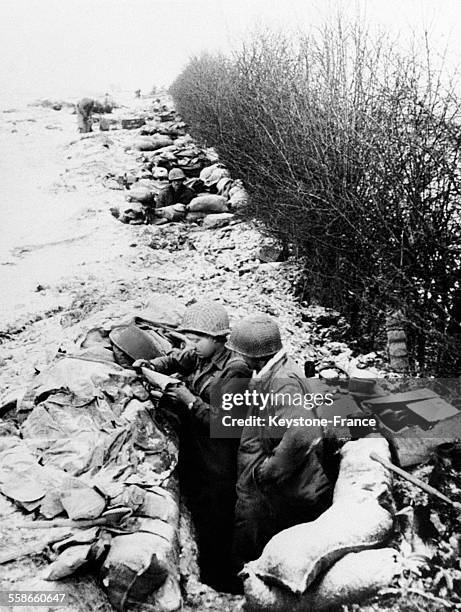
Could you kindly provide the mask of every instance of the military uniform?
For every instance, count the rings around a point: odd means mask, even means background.
[[[91,116],[94,108],[95,102],[92,98],[83,98],[78,102],[76,107],[78,118],[78,124],[79,132],[83,133],[87,133],[92,131],[92,127]]]
[[[225,393],[242,393],[246,388],[251,372],[243,360],[235,356],[225,347],[209,359],[200,359],[194,351],[172,351],[168,356],[155,359],[151,362],[156,371],[164,373],[177,372],[184,376],[187,386],[197,397],[191,408],[179,408],[181,425],[180,430],[180,474],[182,486],[187,496],[198,534],[202,580],[219,590],[232,590],[231,553],[236,493],[238,439],[210,438],[210,419],[217,408],[211,405],[214,392]],[[246,409],[242,408],[242,417]]]
[[[273,393],[274,399],[278,396],[284,399],[269,402],[265,410],[266,425],[262,426],[248,426],[243,429],[238,457],[238,472],[236,518],[234,549],[234,566],[236,571],[240,570],[245,562],[258,558],[266,543],[277,533],[296,524],[313,520],[326,509],[331,502],[331,484],[322,466],[323,432],[319,427],[294,427],[277,431],[269,429],[267,420],[271,415],[286,418],[315,416],[302,406],[294,405],[288,398],[298,394],[304,395],[309,392],[301,371],[282,349],[266,366],[253,381],[252,387],[261,393]]]
[[[174,204],[180,203],[186,205],[196,196],[196,193],[191,189],[184,185],[181,185],[179,189],[176,192],[171,185],[161,190],[157,197],[156,204],[156,208],[162,208]]]

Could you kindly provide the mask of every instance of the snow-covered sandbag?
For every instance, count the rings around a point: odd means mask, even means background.
[[[207,213],[203,212],[187,212],[186,220],[190,222],[195,222],[199,220],[204,219],[207,215]]]
[[[155,134],[152,138],[155,147],[154,151],[164,147],[173,145],[173,139],[166,135],[159,134]]]
[[[174,221],[183,220],[186,215],[186,205],[178,203],[157,209],[156,212],[157,216],[167,219],[169,221]]]
[[[236,216],[231,213],[216,213],[214,214],[210,214],[205,217],[203,223],[203,228],[211,229],[218,228],[222,227],[228,224]]]
[[[61,496],[61,503],[69,518],[73,520],[86,519],[94,519],[100,517],[105,508],[106,504],[104,498],[100,495],[93,488],[88,487],[84,488],[72,488],[63,492]]]
[[[154,151],[154,150],[159,147],[155,147],[154,143],[151,137],[140,137],[142,138],[137,138],[135,142],[133,144],[133,148],[139,151]]]
[[[283,588],[265,583],[253,573],[247,573],[244,582],[246,601],[245,609],[255,612],[304,612],[308,610],[317,612],[333,610],[347,604],[358,603],[376,594],[379,590],[388,586],[396,575],[400,574],[401,570],[400,557],[396,550],[391,548],[384,548],[348,554],[334,564],[317,583],[300,597]]]
[[[374,437],[372,438],[363,438],[346,443],[341,450],[341,459],[339,475],[334,490],[333,503],[359,503],[371,499],[375,500],[380,499],[381,504],[384,498],[390,504],[392,503],[391,496],[392,474],[382,465],[370,458],[370,453],[374,452],[384,460],[391,461],[390,451],[388,442],[382,437]]]
[[[156,134],[150,137],[141,137],[136,140],[133,145],[133,148],[140,151],[154,151],[173,144],[173,140],[167,136],[158,134]]]
[[[217,184],[219,180],[223,178],[230,177],[229,171],[220,164],[218,163],[211,166],[209,166],[203,169],[200,174],[200,178],[207,187]]]
[[[163,179],[167,179],[168,175],[168,171],[167,169],[163,167],[158,166],[152,168],[152,173],[155,179],[159,180]]]
[[[144,215],[144,211],[143,204],[140,204],[142,203],[135,201],[131,201],[133,202],[128,203],[123,207],[122,211],[122,215],[126,215],[131,216],[134,218],[136,216],[142,216]]]
[[[126,199],[129,201],[134,201],[138,202],[142,204],[148,204],[154,201],[157,191],[151,187],[136,184],[126,193]]]
[[[58,557],[46,570],[44,578],[51,581],[55,580],[59,580],[73,574],[75,572],[80,568],[87,563],[88,557],[91,549],[91,545],[86,544],[84,545],[80,545],[72,546],[63,551]]]
[[[369,456],[372,450],[385,459],[390,460],[389,446],[385,438],[379,438],[366,438],[346,443],[342,449],[342,459],[333,498],[333,505],[314,521],[294,526],[275,535],[268,543],[259,558],[247,564],[244,569],[252,572],[267,583],[281,585],[298,594],[303,593],[316,578],[321,573],[346,554],[375,547],[386,540],[392,530],[391,475]],[[380,501],[386,504],[387,509],[380,505]]]
[[[206,194],[208,195],[200,195],[192,199],[188,206],[188,210],[191,212],[220,213],[228,211],[228,207],[226,198],[218,195]]]
[[[233,194],[229,196],[229,206],[231,210],[239,210],[247,206],[249,201],[249,196],[246,190],[242,188],[238,188],[240,189],[235,190]]]
[[[179,325],[185,312],[185,306],[176,298],[168,294],[153,293],[145,309],[138,313],[136,318],[155,323],[161,326],[162,324],[175,327]]]
[[[230,190],[233,184],[232,178],[228,177],[223,177],[217,182],[216,187],[218,194],[224,197],[228,198],[229,196]]]
[[[177,568],[179,559],[179,545],[177,527],[158,519],[144,518],[137,518],[140,532],[117,536],[112,539],[111,547],[101,570],[102,584],[107,588],[109,601],[117,609],[125,609],[125,603],[131,600],[142,602],[156,590],[162,587],[169,578],[176,579],[178,572]],[[164,608],[157,608],[160,612]]]
[[[305,592],[315,579],[335,562],[348,553],[372,548],[384,542],[391,532],[393,521],[391,515],[375,501],[371,500],[360,504],[335,504],[327,510],[317,519],[309,523],[300,524],[285,530],[276,535],[269,541],[259,559],[247,563],[243,571],[251,571],[266,583],[280,585],[299,595]]]
[[[217,163],[214,164],[206,167],[202,169],[199,175],[199,179],[204,183],[207,181],[217,167],[219,167]]]

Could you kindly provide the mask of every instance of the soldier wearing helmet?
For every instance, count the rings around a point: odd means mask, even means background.
[[[81,133],[85,133],[92,132],[92,114],[94,111],[95,104],[95,100],[91,98],[83,98],[76,104],[76,109],[78,121],[78,131]]]
[[[195,192],[184,184],[186,176],[181,168],[172,168],[168,175],[169,185],[160,192],[157,197],[156,208],[162,208],[174,204],[180,203],[186,205],[196,196]]]
[[[153,369],[164,374],[178,373],[185,377],[186,384],[172,388],[167,394],[168,410],[174,410],[180,421],[180,470],[181,482],[188,497],[189,505],[197,528],[202,581],[219,590],[234,590],[231,563],[232,539],[236,493],[238,438],[211,438],[210,433],[210,420],[215,409],[212,405],[213,393],[240,393],[246,390],[251,373],[243,358],[234,355],[225,345],[229,330],[229,319],[226,311],[219,303],[204,300],[191,306],[186,311],[178,330],[187,337],[189,345],[183,351],[173,350],[168,356],[157,358],[149,362]],[[242,408],[243,413],[235,416],[245,416],[246,409]]]
[[[331,504],[331,484],[324,470],[323,431],[316,426],[306,427],[274,428],[268,427],[269,416],[286,419],[315,416],[294,398],[304,396],[311,392],[302,371],[287,355],[283,347],[279,327],[269,315],[259,314],[245,318],[234,327],[226,345],[229,349],[240,355],[254,372],[250,388],[270,398],[262,411],[260,406],[254,406],[253,411],[266,418],[263,425],[247,425],[243,428],[238,456],[238,471],[236,517],[233,558],[235,572],[240,571],[244,563],[257,558],[268,541],[278,532],[296,524],[313,520]]]

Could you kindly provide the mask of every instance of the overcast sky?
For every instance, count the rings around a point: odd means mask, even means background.
[[[380,26],[394,34],[399,32],[405,40],[414,31],[428,30],[437,48],[441,50],[448,46],[452,64],[461,59],[461,0],[155,0],[0,0],[0,91],[45,96],[83,95],[108,90],[114,85],[126,89],[142,88],[145,92],[154,84],[167,86],[181,69],[190,55],[205,50],[230,50],[249,30],[266,25],[287,28],[307,28],[320,23],[326,16],[334,14],[339,5],[347,15],[358,12],[372,25]]]

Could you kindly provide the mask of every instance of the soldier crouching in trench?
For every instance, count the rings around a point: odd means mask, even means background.
[[[238,471],[236,515],[233,549],[233,565],[234,575],[240,571],[245,563],[258,557],[269,540],[277,533],[296,524],[314,520],[331,504],[332,488],[326,467],[323,431],[319,427],[271,428],[264,425],[252,424],[243,428],[238,455]],[[287,355],[282,345],[278,324],[266,314],[248,316],[233,328],[226,346],[236,354],[240,355],[254,373],[251,388],[270,398],[265,407],[265,416],[293,418],[306,416],[306,409],[289,399],[296,395],[310,393],[304,374]],[[260,411],[260,407],[256,406],[253,411]]]
[[[220,591],[238,591],[241,587],[232,571],[231,556],[236,496],[238,438],[213,438],[210,434],[210,415],[215,409],[212,399],[216,394],[245,392],[252,373],[240,355],[233,354],[225,345],[229,329],[229,320],[225,309],[216,302],[199,302],[187,308],[179,330],[187,337],[190,347],[183,350],[174,350],[167,356],[154,359],[148,362],[149,367],[160,373],[170,374],[175,372],[185,376],[186,385],[178,385],[165,393],[163,407],[178,417],[180,446],[179,471],[182,489],[186,494],[197,531],[202,581]],[[245,416],[246,408],[242,412],[235,416]],[[142,364],[136,361],[135,368]]]

